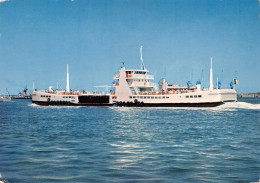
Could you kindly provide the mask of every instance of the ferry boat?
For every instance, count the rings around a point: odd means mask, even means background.
[[[142,46],[140,50],[141,56],[141,69],[137,70],[131,69],[129,70],[124,67],[121,67],[120,72],[114,76],[115,82],[114,82],[116,101],[116,106],[126,106],[149,107],[213,107],[221,105],[225,102],[232,101],[237,101],[237,92],[233,89],[213,89],[213,79],[212,60],[211,58],[210,79],[210,85],[209,89],[201,89],[201,84],[191,87],[183,87],[176,85],[168,84],[164,79],[162,79],[158,88],[153,82],[154,76],[148,74],[149,72],[144,66],[142,55]]]
[[[103,94],[95,92],[93,93],[89,93],[85,91],[71,91],[69,87],[69,73],[68,64],[67,66],[67,83],[66,90],[53,90],[52,87],[49,87],[49,90],[45,91],[40,91],[34,90],[33,92],[32,99],[32,103],[45,106],[51,105],[55,105],[70,106],[70,105],[77,106],[111,106],[115,103],[112,102],[112,98],[114,98],[114,94]]]

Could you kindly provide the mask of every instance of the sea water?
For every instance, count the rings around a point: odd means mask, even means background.
[[[44,107],[31,104],[31,100],[13,100],[9,102],[0,103],[0,181],[12,183],[27,183],[42,182],[46,183],[59,182],[185,182],[258,182],[260,177],[260,99],[241,99],[237,102],[228,103],[214,108],[139,108],[117,107]]]

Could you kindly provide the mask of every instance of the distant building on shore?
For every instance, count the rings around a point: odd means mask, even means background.
[[[237,97],[244,98],[256,98],[260,97],[260,92],[256,93],[252,93],[242,94],[238,94]]]

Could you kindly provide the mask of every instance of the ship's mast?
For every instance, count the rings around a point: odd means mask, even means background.
[[[215,88],[219,89],[218,82],[218,76],[217,78],[217,87]]]
[[[145,68],[142,56],[142,47],[144,46],[141,46],[140,49],[141,63],[141,70],[144,70]]]
[[[67,82],[66,91],[69,92],[70,92],[69,83],[69,67],[67,63]]]
[[[213,91],[213,76],[212,63],[212,56],[211,58],[211,62],[210,75],[210,91]]]

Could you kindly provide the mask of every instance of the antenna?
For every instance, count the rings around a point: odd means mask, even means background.
[[[204,69],[202,69],[201,76],[201,81],[204,82]]]
[[[210,75],[210,91],[213,91],[213,76],[212,63],[212,56],[211,58],[211,62]]]
[[[238,72],[236,69],[234,72],[234,77],[236,80]]]
[[[97,88],[100,87],[106,88],[106,93],[108,93],[108,88],[111,88],[113,86],[106,85],[102,86],[93,86]]]
[[[217,89],[219,89],[218,83],[219,85],[218,80],[218,76],[217,78]]]
[[[6,90],[9,96],[10,96],[10,94],[7,88],[6,89]]]
[[[223,70],[222,68],[221,75],[221,80],[223,83]]]
[[[141,45],[140,49],[141,63],[141,70],[144,70],[145,68],[142,56],[142,47],[144,46]]]
[[[163,73],[162,78],[166,78],[166,69],[165,67]]]
[[[66,91],[69,92],[70,92],[69,83],[69,65],[67,63],[67,84]]]
[[[192,68],[191,77],[190,81],[192,82],[193,80],[193,70]]]

